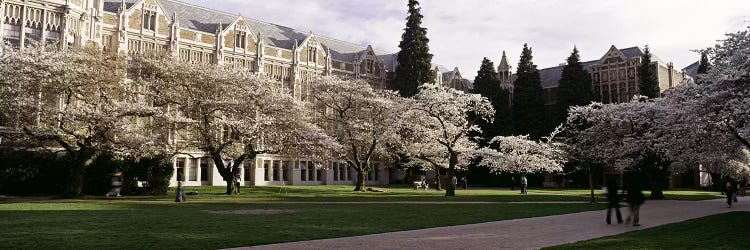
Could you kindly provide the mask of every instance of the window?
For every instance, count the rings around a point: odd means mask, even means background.
[[[300,161],[299,165],[300,169],[300,177],[302,181],[306,181],[307,178],[306,177],[307,169],[306,171],[307,166],[307,162],[303,161]]]
[[[243,178],[244,181],[251,181],[252,179],[253,165],[254,161],[250,161],[246,163],[244,167]]]
[[[177,181],[183,181],[185,180],[184,176],[185,166],[185,159],[183,158],[181,158],[176,160],[176,175]]]
[[[238,30],[235,36],[235,47],[245,49],[246,47],[246,41],[247,37],[246,33]]]
[[[197,174],[198,168],[197,163],[198,159],[189,159],[190,164],[189,166],[188,173],[189,181],[197,181]]]
[[[334,162],[332,167],[333,171],[333,179],[334,181],[338,181],[339,179],[339,169],[338,164],[340,163]]]
[[[15,25],[6,23],[7,24],[3,24],[3,26],[4,38],[8,40],[12,45],[17,46],[20,44],[20,30],[21,30],[19,25]]]
[[[323,173],[323,169],[319,167],[317,167],[316,170],[316,179],[317,181],[321,181],[321,178],[322,180],[324,174]]]
[[[313,47],[308,47],[308,57],[310,62],[317,62],[317,48]]]
[[[142,26],[143,29],[154,31],[156,30],[155,23],[156,25],[156,12],[152,11],[143,11]]]
[[[270,167],[271,161],[267,160],[263,162],[264,174],[264,181],[268,181],[270,180],[269,176],[270,178],[271,165]]]
[[[201,169],[200,180],[203,181],[208,181],[210,172],[209,167],[208,167],[210,159],[208,158],[202,158],[200,164],[200,171]]]
[[[280,171],[276,171],[281,167],[281,161],[277,160],[276,160],[274,161],[273,162],[273,181],[280,181],[281,179],[281,173]]]
[[[282,167],[283,173],[282,177],[283,181],[288,181],[288,176],[291,175],[291,168],[290,170],[291,162],[287,160],[282,162]]]

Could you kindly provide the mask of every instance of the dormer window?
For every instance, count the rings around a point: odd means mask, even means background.
[[[246,49],[246,44],[247,36],[246,32],[241,31],[237,31],[236,35],[235,36],[235,47],[239,48]]]
[[[155,31],[156,29],[156,16],[157,16],[155,11],[145,11],[143,12],[142,27],[143,29],[148,30]]]

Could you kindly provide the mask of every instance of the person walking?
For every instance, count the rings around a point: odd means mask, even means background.
[[[727,181],[725,185],[725,192],[727,199],[728,208],[732,208],[732,201],[737,202],[737,198],[736,195],[737,189],[736,184],[732,181]]]
[[[641,205],[645,202],[645,197],[642,192],[641,187],[638,182],[631,178],[631,180],[625,183],[626,185],[626,200],[628,204],[629,208],[629,214],[626,220],[625,225],[630,224],[631,220],[633,226],[640,226],[639,221],[639,212]]]
[[[528,184],[528,182],[525,174],[524,173],[521,177],[520,181],[521,183],[521,194],[527,194]]]
[[[457,189],[458,180],[456,176],[454,176],[456,175],[452,176],[451,181],[452,189],[455,190]]]
[[[621,224],[623,221],[621,213],[619,209],[619,201],[620,201],[618,193],[618,189],[616,180],[612,179],[608,181],[607,188],[607,194],[608,206],[606,220],[606,224],[611,224],[611,218],[612,210],[614,209],[616,213],[616,217],[618,224]]]

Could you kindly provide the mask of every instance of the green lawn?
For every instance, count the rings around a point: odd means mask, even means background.
[[[186,187],[185,191],[199,191],[199,196],[188,196],[189,201],[328,201],[337,202],[380,201],[384,202],[395,201],[473,201],[496,202],[571,201],[589,201],[589,190],[579,189],[530,189],[527,195],[521,195],[518,190],[500,189],[480,189],[458,190],[455,197],[444,197],[444,191],[430,190],[413,190],[412,188],[400,186],[382,187],[376,188],[387,191],[382,193],[364,192],[352,192],[353,186],[325,185],[327,186],[288,186],[284,187],[272,186],[242,187],[241,194],[230,196],[224,195],[225,187]],[[671,191],[664,191],[668,199],[683,200],[699,200],[722,198],[717,192],[686,190]],[[156,200],[169,201],[174,199],[174,189],[170,189],[168,196],[137,196],[117,198],[123,200]],[[596,189],[597,201],[602,202],[606,198]],[[85,197],[85,199],[106,199],[97,195],[96,197]]]
[[[602,204],[464,204],[289,204],[251,203],[247,204],[207,203],[174,203],[112,202],[91,201],[75,203],[10,203],[0,204],[0,248],[47,249],[160,249],[165,248],[196,249],[212,249],[304,240],[350,236],[425,228],[579,212],[605,208]],[[252,209],[292,209],[294,213],[265,215],[214,214],[207,211],[234,211]]]
[[[630,232],[619,235],[607,237],[558,246],[544,249],[556,250],[563,249],[750,249],[750,242],[747,238],[748,228],[750,224],[750,212],[734,212],[730,213],[711,216],[639,231]]]

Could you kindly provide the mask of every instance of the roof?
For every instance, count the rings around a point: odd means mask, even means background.
[[[562,75],[562,70],[566,66],[562,65],[560,66],[552,67],[539,70],[542,88],[554,88],[559,85],[559,81]],[[619,50],[628,58],[634,58],[643,56],[643,52],[638,46],[621,49]],[[593,60],[591,61],[582,62],[584,69],[588,71],[591,66],[599,63],[599,60]],[[657,62],[661,64],[666,64],[658,57],[652,53],[652,62]]]
[[[560,78],[561,78],[563,69],[566,66],[558,66],[539,70],[542,88],[554,88],[558,86]],[[582,62],[584,70],[588,71],[591,65],[599,63],[597,59],[592,61]]]
[[[176,13],[178,21],[181,27],[203,32],[214,34],[221,23],[223,29],[240,17],[236,14],[232,14],[174,0],[158,0],[159,4],[167,15],[171,17],[172,13]],[[244,18],[253,31],[260,34],[264,43],[272,46],[292,50],[295,45],[295,40],[298,45],[310,36],[312,32],[304,32],[296,30],[292,28],[248,18]],[[330,49],[332,59],[342,61],[353,62],[358,55],[364,52],[368,48],[366,46],[322,36],[316,34],[315,36],[324,48]],[[395,64],[393,58],[396,54],[377,50],[374,50],[376,55],[380,58],[384,60],[386,70],[391,70],[395,69]],[[104,10],[110,12],[116,12],[121,4],[121,0],[104,0]],[[128,9],[138,0],[125,0]]]
[[[695,79],[696,79],[697,73],[700,63],[701,62],[697,61],[683,69],[683,71],[685,71],[687,75]]]

